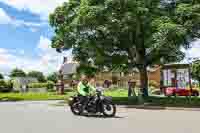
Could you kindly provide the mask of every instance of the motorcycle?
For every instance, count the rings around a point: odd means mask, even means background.
[[[74,96],[69,98],[69,105],[71,110],[74,115],[82,115],[85,110],[88,114],[98,114],[98,113],[102,114],[106,117],[114,117],[116,113],[116,105],[112,102],[112,98],[111,97],[107,97],[103,95],[103,91],[101,90],[96,90],[96,96],[90,96],[86,107],[85,107],[83,111],[83,104],[82,104],[79,96]]]

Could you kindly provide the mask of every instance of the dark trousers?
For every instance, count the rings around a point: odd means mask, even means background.
[[[128,89],[128,95],[129,97],[132,96],[132,88],[130,86]]]
[[[87,96],[80,96],[80,102],[83,106],[83,110],[86,108],[89,102],[89,97]]]

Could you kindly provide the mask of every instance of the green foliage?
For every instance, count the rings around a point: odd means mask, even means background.
[[[112,89],[114,90],[109,90],[105,91],[105,95],[107,96],[118,97],[127,97],[128,95],[128,90],[126,89]]]
[[[47,88],[47,83],[32,83],[28,85],[28,88]]]
[[[28,73],[28,76],[31,77],[35,78],[40,82],[45,82],[46,81],[45,77],[42,72],[36,71],[32,71]]]
[[[10,76],[11,77],[26,77],[26,74],[23,70],[16,68],[12,70]]]
[[[2,87],[6,86],[6,82],[4,80],[0,80],[0,87]]]
[[[47,81],[47,83],[32,83],[27,86],[30,88],[47,88],[48,91],[53,91],[53,90],[55,83],[51,81]]]
[[[13,87],[13,81],[12,80],[8,80],[6,83],[8,88],[12,89]]]
[[[192,67],[192,77],[198,81],[200,86],[200,60],[197,61],[193,62]]]
[[[54,89],[55,83],[52,81],[47,81],[47,90],[50,92],[54,91]]]
[[[11,92],[13,88],[13,85],[11,81],[7,81],[7,82],[3,80],[0,80],[0,92]]]
[[[179,49],[183,47],[187,48],[190,42],[199,36],[200,10],[200,2],[192,0],[174,1],[146,0],[80,0],[71,0],[58,7],[50,16],[50,24],[55,30],[55,35],[52,40],[52,47],[57,49],[57,51],[61,51],[73,48],[73,53],[74,59],[82,64],[87,64],[90,60],[94,60],[94,65],[101,69],[108,68],[112,69],[115,65],[124,64],[127,68],[131,69],[135,67],[139,69],[141,76],[141,85],[143,89],[148,88],[147,75],[146,68],[154,64],[161,64],[170,62],[181,61],[184,57],[184,53]]]
[[[68,98],[70,94],[62,95],[58,95],[54,93],[50,92],[52,93],[0,93],[0,101],[14,101],[29,100],[64,100],[67,96]]]
[[[87,75],[89,77],[94,77],[97,72],[98,72],[97,68],[94,67],[90,65],[81,64],[77,69],[77,73],[81,75],[82,74]]]
[[[3,73],[2,75],[0,72],[0,79],[4,79]]]
[[[50,81],[54,82],[55,84],[58,80],[58,74],[55,72],[47,76],[47,80]]]

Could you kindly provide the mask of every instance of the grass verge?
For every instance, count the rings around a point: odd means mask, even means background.
[[[71,94],[72,96],[72,93],[68,93],[64,95],[57,95],[56,93],[50,92],[48,93],[0,93],[0,101],[15,101],[30,100],[34,101],[41,100],[63,100],[70,96]]]

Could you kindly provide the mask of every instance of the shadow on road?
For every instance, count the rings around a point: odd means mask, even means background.
[[[136,109],[151,110],[174,110],[189,111],[200,111],[200,108],[198,107],[192,107],[194,108],[190,107],[180,107],[176,106],[178,107],[174,106],[176,107],[165,106],[161,107],[163,106],[131,106],[127,105],[129,106],[125,106],[122,108],[132,109]]]
[[[138,109],[151,110],[165,110],[166,108],[167,107],[153,106],[125,106],[125,108],[129,108]]]
[[[93,118],[98,118],[111,119],[121,119],[125,117],[117,116],[111,117],[107,117],[102,115],[98,115],[92,114],[90,115],[87,114],[83,115],[84,117]]]

